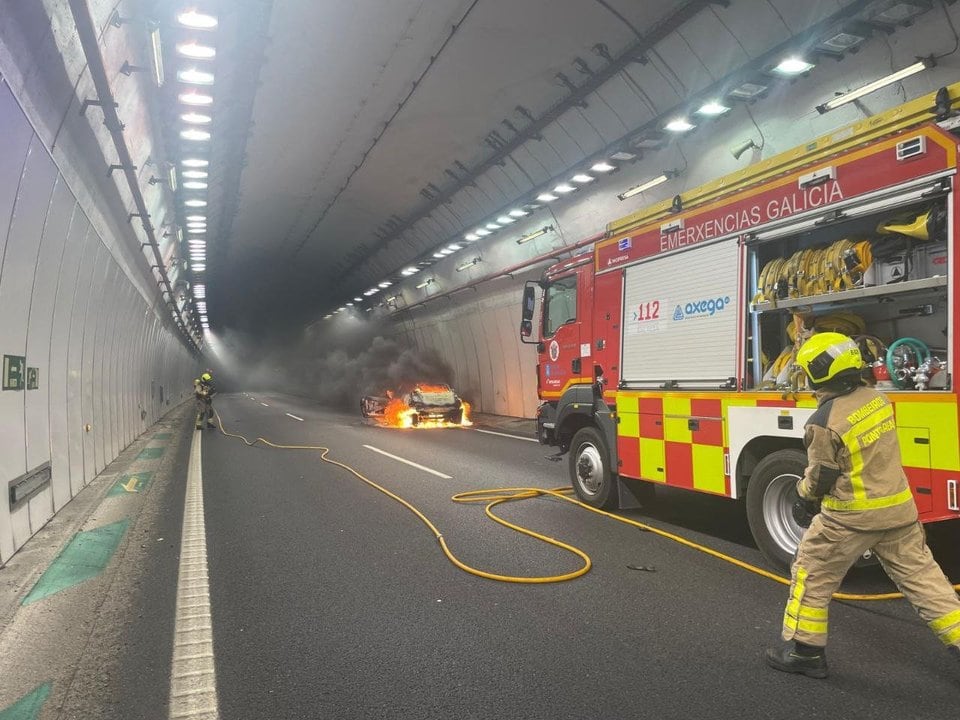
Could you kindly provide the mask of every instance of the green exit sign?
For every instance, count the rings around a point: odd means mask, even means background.
[[[23,390],[25,378],[24,372],[26,358],[22,356],[3,355],[3,363],[2,390]]]

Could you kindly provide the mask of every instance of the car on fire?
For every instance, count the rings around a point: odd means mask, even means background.
[[[437,422],[461,425],[464,415],[464,403],[447,384],[419,384],[412,387],[408,392],[397,394],[390,392],[383,396],[363,396],[361,400],[361,413],[364,418],[379,419],[390,413],[390,408],[398,409],[401,414],[408,415],[412,426],[427,422]]]

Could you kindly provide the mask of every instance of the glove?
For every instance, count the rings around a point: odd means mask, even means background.
[[[820,512],[821,504],[819,500],[805,500],[801,498],[796,501],[792,507],[792,515],[797,524],[804,528],[809,527],[814,517]]]

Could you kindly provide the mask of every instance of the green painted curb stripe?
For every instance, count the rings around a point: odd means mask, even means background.
[[[145,490],[152,478],[152,471],[127,474],[121,476],[115,483],[107,495],[108,497],[139,493]],[[132,490],[127,489],[130,485],[130,480],[136,480]]]
[[[166,440],[171,438],[172,434],[165,432],[163,433],[157,433],[152,436],[152,440]]]
[[[0,720],[35,720],[39,717],[40,712],[50,693],[53,684],[48,682],[39,686],[31,692],[21,698],[12,705],[0,711]]]
[[[104,570],[115,552],[129,524],[129,520],[125,519],[118,522],[76,534],[44,573],[24,599],[21,605],[26,605],[42,599],[92,578],[96,576]]]
[[[137,459],[145,460],[148,459],[159,459],[163,454],[166,448],[160,447],[147,447],[142,450],[137,457]]]

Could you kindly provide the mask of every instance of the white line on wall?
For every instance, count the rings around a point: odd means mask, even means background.
[[[295,420],[302,422],[305,420],[302,418],[289,413],[285,413],[287,416]]]
[[[452,479],[452,476],[447,475],[412,461],[392,454],[385,451],[369,445],[363,445],[365,448],[390,458],[414,467],[444,479]]]
[[[514,439],[519,440],[537,443],[539,441],[535,438],[531,438],[519,436],[511,434],[503,433],[492,431],[479,429],[475,429],[476,432]]]
[[[215,720],[219,718],[207,560],[202,481],[201,432],[194,432],[190,455],[184,508],[178,580],[169,703],[169,718],[199,719]]]

